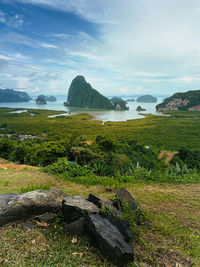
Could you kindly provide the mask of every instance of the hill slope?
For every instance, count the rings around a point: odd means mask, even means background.
[[[162,112],[160,111],[175,110],[183,110],[196,111],[200,110],[200,90],[197,90],[193,91],[189,91],[185,93],[176,93],[170,97],[165,99],[162,103],[156,106],[157,111]]]

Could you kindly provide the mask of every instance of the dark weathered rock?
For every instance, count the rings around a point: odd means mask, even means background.
[[[19,194],[13,193],[9,193],[7,194],[1,194],[0,197],[0,207],[7,202],[12,198],[18,195]]]
[[[144,220],[144,216],[140,208],[138,203],[132,196],[128,191],[127,189],[123,188],[121,188],[116,194],[116,200],[114,204],[116,207],[120,208],[120,207],[122,208],[126,206],[129,206],[131,211],[134,212],[136,222],[139,224],[141,224],[141,219],[142,217]]]
[[[20,220],[23,220],[35,215],[39,215],[44,213],[47,212],[57,212],[61,209],[62,205],[62,200],[68,196],[60,190],[35,190],[37,191],[26,192],[28,193],[21,194],[12,198],[1,206],[0,209],[0,227],[12,222]]]
[[[88,198],[88,202],[89,201],[93,203],[101,209],[103,206],[107,212],[110,213],[114,214],[115,215],[121,215],[121,212],[113,206],[113,201],[109,200],[111,201],[104,201],[102,200],[98,197],[96,195],[90,194]]]
[[[117,217],[112,216],[108,214],[104,217],[111,222],[116,228],[117,226],[117,228],[124,237],[126,241],[126,242],[130,242],[133,238],[133,235],[130,229],[130,227],[129,223]]]
[[[116,193],[116,197],[117,201],[116,203],[119,203],[116,205],[120,206],[120,204],[123,208],[123,206],[128,205],[132,210],[136,210],[139,209],[139,205],[138,203],[132,196],[128,191],[126,188],[122,188]]]
[[[94,204],[88,201],[82,196],[71,196],[73,197],[69,197],[63,200],[62,205],[62,211],[65,221],[69,223],[73,222],[77,220],[81,217],[85,216],[92,213],[99,213],[99,208]]]
[[[84,217],[82,217],[80,218],[74,222],[71,223],[64,226],[63,231],[67,233],[69,233],[73,235],[80,235],[84,233],[85,232],[85,228],[86,218]]]
[[[94,243],[95,244],[101,247],[104,254],[112,261],[117,265],[120,266],[125,266],[129,261],[133,261],[134,257],[133,246],[131,243],[126,242],[125,238],[124,237],[114,225],[106,219],[97,214],[93,214],[89,216],[88,215],[86,227],[88,232],[91,236],[92,239]]]

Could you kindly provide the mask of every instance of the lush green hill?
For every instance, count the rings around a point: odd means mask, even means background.
[[[89,83],[87,83],[84,77],[79,75],[73,79],[68,92],[68,96],[67,100],[65,104],[66,106],[70,106],[84,108],[88,108],[107,109],[113,109],[113,105],[111,103],[109,99],[99,93],[97,90],[93,89]]]
[[[157,111],[177,110],[187,110],[196,111],[200,110],[200,90],[197,90],[193,91],[189,91],[185,93],[176,93],[170,97],[165,99],[162,103],[156,106]]]

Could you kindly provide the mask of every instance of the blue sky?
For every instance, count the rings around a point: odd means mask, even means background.
[[[200,0],[194,0],[72,0],[0,0],[0,88],[11,88],[25,91],[31,94],[66,94],[72,79],[78,74],[83,75],[92,86],[104,95],[119,95],[152,94],[169,95],[178,91],[184,91],[200,89]]]

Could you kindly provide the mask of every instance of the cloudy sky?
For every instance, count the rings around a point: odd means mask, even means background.
[[[47,94],[66,94],[72,79],[79,74],[84,75],[87,81],[104,95],[158,94],[163,95],[169,95],[178,91],[184,91],[200,89],[200,0],[194,0],[53,0],[0,0],[0,88],[10,88],[22,90],[34,94],[42,93]]]

